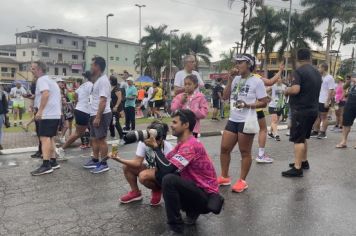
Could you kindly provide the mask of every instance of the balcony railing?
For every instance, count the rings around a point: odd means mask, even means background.
[[[1,77],[8,77],[13,78],[14,77],[14,73],[8,72],[1,72]]]

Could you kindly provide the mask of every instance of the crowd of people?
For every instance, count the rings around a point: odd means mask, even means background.
[[[51,79],[46,73],[46,65],[40,61],[34,62],[31,67],[35,80],[28,96],[18,86],[9,94],[17,99],[16,107],[21,107],[23,103],[19,96],[33,100],[36,130],[39,140],[39,147],[33,158],[42,158],[42,164],[30,173],[35,176],[51,173],[61,167],[56,160],[65,159],[65,151],[77,139],[82,138],[82,148],[92,148],[92,155],[83,166],[96,175],[109,170],[108,160],[115,160],[123,165],[123,172],[131,190],[120,197],[120,202],[124,204],[141,200],[142,196],[137,181],[152,191],[150,205],[155,206],[159,205],[163,195],[167,217],[167,223],[174,232],[183,232],[183,223],[194,224],[200,214],[212,213],[220,214],[224,199],[219,193],[219,186],[231,186],[231,191],[241,193],[248,188],[247,179],[252,163],[252,148],[255,135],[258,135],[258,152],[256,163],[272,163],[273,159],[266,154],[265,149],[268,135],[277,142],[281,140],[278,130],[278,125],[282,118],[288,117],[289,140],[294,143],[295,161],[289,164],[290,169],[281,173],[285,177],[303,177],[303,170],[309,169],[307,140],[311,137],[322,139],[327,138],[328,119],[330,108],[335,107],[337,122],[332,129],[335,133],[342,131],[342,139],[336,148],[347,148],[347,136],[356,117],[356,78],[347,77],[345,82],[339,76],[336,83],[331,75],[327,73],[328,65],[323,63],[316,69],[311,63],[311,54],[309,49],[300,49],[297,54],[298,65],[288,81],[283,79],[284,64],[280,66],[279,71],[271,78],[264,78],[256,73],[256,65],[255,58],[248,54],[236,55],[234,68],[230,72],[226,85],[218,78],[212,92],[213,120],[217,121],[224,118],[224,103],[230,103],[230,112],[222,137],[220,147],[220,160],[221,174],[217,176],[214,166],[204,146],[198,139],[201,132],[201,120],[207,118],[209,111],[209,104],[201,89],[205,85],[195,67],[195,57],[189,55],[184,58],[184,69],[176,73],[174,83],[174,97],[169,108],[172,119],[170,126],[172,134],[177,137],[177,144],[174,148],[166,139],[170,127],[161,120],[162,115],[160,108],[165,106],[165,94],[159,82],[154,82],[151,88],[136,88],[133,78],[125,71],[121,84],[115,76],[108,77],[105,73],[106,63],[102,57],[93,58],[90,71],[84,73],[85,81],[74,91],[68,91],[64,81]],[[125,144],[125,134],[136,129],[135,121],[140,112],[156,118],[147,127],[148,136],[139,138],[134,159],[128,160],[115,151],[110,152],[107,142],[107,133],[114,139],[117,130],[119,146]],[[241,165],[240,174],[233,185],[229,170],[232,151],[237,144],[241,155]],[[6,96],[2,92],[1,97],[0,116],[3,121],[7,110]],[[267,106],[272,120],[268,131],[264,110]],[[61,147],[56,147],[55,137],[60,134]],[[183,221],[180,210],[186,212],[187,218]],[[120,120],[125,116],[125,127],[121,127]],[[75,119],[75,131],[71,128]],[[67,130],[69,138],[65,139]]]

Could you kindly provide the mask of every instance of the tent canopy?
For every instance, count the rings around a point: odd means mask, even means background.
[[[154,81],[151,77],[147,76],[142,76],[138,78],[135,82],[140,82],[143,83],[141,82],[148,83],[153,83]]]

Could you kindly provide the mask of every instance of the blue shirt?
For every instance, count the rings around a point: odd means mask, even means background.
[[[126,94],[125,107],[135,107],[135,105],[137,94],[137,90],[135,86],[133,84],[132,86],[128,86],[126,89]],[[127,99],[133,96],[135,96],[135,98],[133,99]]]

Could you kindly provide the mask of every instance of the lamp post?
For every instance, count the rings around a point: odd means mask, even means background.
[[[139,57],[140,61],[140,76],[142,76],[142,51],[141,34],[141,8],[143,8],[147,6],[145,5],[135,4],[135,6],[139,8],[139,49],[140,59]]]
[[[170,83],[172,78],[172,39],[171,41],[172,37],[172,34],[179,31],[178,29],[172,29],[174,30],[170,30],[169,39],[170,49],[169,47],[170,52],[169,59],[170,65],[169,72],[169,76],[167,84],[168,84],[168,95],[171,100],[171,87]]]
[[[106,15],[106,40],[107,38],[106,43],[106,68],[107,66],[106,71],[107,76],[109,76],[109,46],[108,48],[109,43],[108,28],[108,21],[109,17],[113,17],[115,15],[111,13],[110,13]]]
[[[284,1],[288,1],[290,2],[289,11],[289,18],[288,25],[287,42],[287,54],[288,52],[290,56],[289,50],[290,44],[290,36],[291,20],[291,14],[292,4],[292,0],[281,0]],[[285,77],[287,80],[288,76],[288,56],[286,56],[285,65]]]

